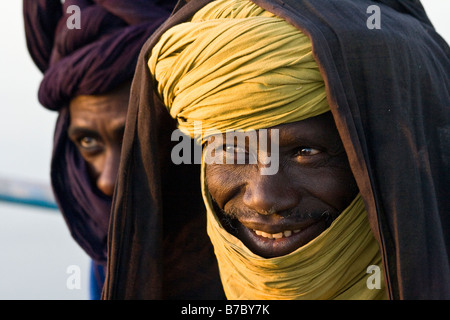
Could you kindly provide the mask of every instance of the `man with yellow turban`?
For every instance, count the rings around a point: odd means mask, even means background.
[[[152,120],[162,111],[154,101],[160,100],[178,124],[178,129],[204,146],[199,176],[207,223],[206,230],[196,230],[200,234],[206,231],[213,245],[225,294],[232,299],[450,299],[449,233],[450,219],[447,213],[450,208],[445,192],[450,176],[448,150],[450,124],[449,111],[449,46],[435,33],[419,1],[295,1],[201,0],[180,3],[173,15],[145,45],[141,54],[133,84],[121,166],[113,210],[109,278],[103,298],[108,299],[137,298],[159,298],[158,281],[151,273],[158,267],[157,247],[162,236],[160,226],[165,215],[158,186],[160,161],[171,161],[157,156],[168,142],[153,137]],[[383,14],[381,29],[367,28],[367,7],[376,4]],[[128,251],[141,253],[132,262],[124,263]],[[137,285],[122,289],[126,281]]]

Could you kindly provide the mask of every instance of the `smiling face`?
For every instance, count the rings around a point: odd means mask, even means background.
[[[120,161],[121,148],[126,119],[128,103],[131,85],[127,84],[122,86],[110,93],[102,95],[82,95],[73,99],[70,104],[70,125],[68,131],[68,135],[71,140],[76,146],[88,166],[90,177],[100,191],[108,196],[112,196],[115,184]]]
[[[279,139],[279,171],[273,175],[264,175],[260,172],[265,165],[259,163],[233,164],[206,164],[206,179],[208,188],[214,203],[216,212],[227,231],[235,235],[254,253],[267,258],[281,256],[294,251],[320,235],[357,195],[358,189],[349,166],[346,154],[330,113],[294,123],[276,126],[268,130],[278,129]],[[249,146],[235,144],[230,146],[225,144],[212,147],[216,150],[223,150],[223,157],[232,153],[249,158]],[[227,139],[216,139],[223,142]]]

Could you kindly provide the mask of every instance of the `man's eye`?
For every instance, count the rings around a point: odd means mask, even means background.
[[[309,147],[301,147],[299,148],[298,148],[295,154],[296,157],[304,157],[313,156],[318,154],[322,152],[320,150]]]
[[[92,149],[98,147],[99,143],[97,139],[95,138],[86,136],[79,139],[78,142],[80,146],[81,147],[87,149]]]
[[[232,145],[224,145],[223,148],[223,156],[227,159],[223,162],[225,163],[230,164],[248,164],[250,156],[245,147],[236,146]]]
[[[224,151],[228,153],[234,154],[241,153],[246,153],[246,152],[245,148],[240,147],[231,145],[225,145],[224,147]]]

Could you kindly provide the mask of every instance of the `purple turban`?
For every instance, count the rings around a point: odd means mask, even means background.
[[[61,1],[49,0],[23,0],[23,8],[27,45],[32,58],[37,66],[44,74],[38,93],[40,103],[45,107],[59,112],[55,132],[51,171],[52,186],[59,206],[74,238],[94,261],[103,265],[106,261],[107,251],[106,247],[111,203],[111,199],[100,192],[92,182],[87,171],[86,164],[73,143],[68,139],[67,130],[70,121],[68,106],[71,99],[78,95],[103,94],[132,79],[140,49],[145,42],[162,23],[167,19],[177,0],[135,0],[131,1],[117,0],[66,0],[62,5]],[[78,12],[70,10],[73,4],[79,12],[80,28],[70,28],[67,23]]]

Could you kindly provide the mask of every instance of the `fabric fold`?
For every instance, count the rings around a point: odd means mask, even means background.
[[[196,13],[190,21],[176,26],[165,32],[153,49],[148,63],[150,71],[155,79],[158,93],[171,114],[178,122],[178,128],[184,133],[204,142],[208,137],[205,132],[267,128],[280,124],[298,121],[321,114],[329,110],[324,83],[312,53],[312,46],[309,38],[291,25],[247,1],[215,1]],[[203,137],[195,136],[195,121],[201,121]]]

